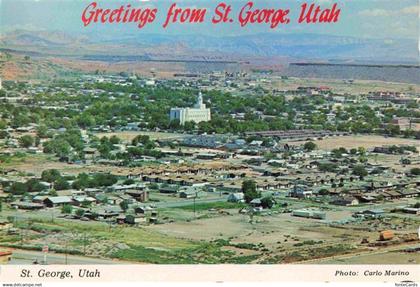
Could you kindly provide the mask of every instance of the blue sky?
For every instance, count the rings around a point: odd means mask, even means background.
[[[100,6],[107,8],[117,8],[123,4],[130,4],[134,7],[155,7],[159,9],[157,21],[140,30],[135,24],[103,25],[97,24],[84,28],[81,19],[82,10],[93,1],[77,0],[0,0],[0,28],[2,32],[17,29],[40,30],[56,30],[74,33],[90,33],[94,32],[113,33],[131,33],[192,34],[203,34],[225,36],[252,33],[313,33],[333,35],[341,35],[365,38],[406,38],[417,39],[419,35],[419,4],[418,0],[329,0],[316,0],[312,1],[296,0],[253,0],[257,8],[290,8],[292,12],[291,17],[292,23],[297,19],[301,3],[318,3],[326,8],[337,2],[342,11],[341,22],[334,24],[304,25],[292,24],[286,26],[280,26],[273,30],[266,25],[254,25],[241,28],[238,23],[218,25],[211,25],[209,14],[206,23],[196,24],[172,25],[165,30],[161,27],[169,7],[174,2],[183,7],[190,7],[207,8],[212,12],[219,2],[223,2],[218,0],[137,0],[126,1],[106,0],[97,0]],[[242,6],[246,4],[248,0],[224,0],[227,4],[231,4],[233,8],[232,16],[236,16]]]

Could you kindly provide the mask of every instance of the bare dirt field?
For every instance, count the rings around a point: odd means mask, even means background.
[[[392,145],[412,145],[420,148],[420,141],[412,139],[396,138],[387,137],[372,135],[357,135],[353,136],[333,137],[314,141],[317,145],[319,149],[326,150],[331,150],[335,148],[342,147],[348,149],[362,147],[369,149],[373,148],[377,146]],[[301,145],[305,142],[299,141],[291,142],[288,144]]]
[[[2,165],[1,168],[8,169],[12,169],[18,172],[28,173],[37,175],[41,175],[42,171],[48,169],[58,169],[65,175],[76,175],[83,172],[88,173],[110,173],[121,176],[124,176],[132,174],[140,174],[145,168],[156,167],[159,165],[155,163],[146,163],[141,167],[118,167],[109,165],[91,164],[72,164],[55,161],[57,160],[43,155],[29,155],[21,159]],[[210,162],[200,163],[200,166],[204,167],[209,166],[222,166],[229,165],[229,163],[221,161],[208,161]],[[163,169],[166,166],[160,165]]]
[[[105,136],[106,137],[116,136],[125,141],[130,141],[139,135],[145,135],[149,136],[152,140],[165,139],[174,138],[178,138],[182,136],[182,134],[170,133],[153,132],[141,131],[142,132],[134,131],[123,131],[119,132],[101,133],[96,133],[95,135],[100,138]]]
[[[187,71],[185,63],[176,63],[154,62],[145,62],[141,61],[131,62],[123,62],[111,63],[103,61],[90,61],[74,59],[59,58],[48,58],[52,63],[76,70],[86,72],[95,72],[96,70],[105,71],[110,73],[114,73],[130,71],[143,76],[150,76],[162,78],[172,78],[175,73],[183,73]]]
[[[373,228],[376,223],[363,222],[358,225],[348,225],[332,226],[319,220],[294,217],[289,214],[275,214],[268,216],[260,216],[254,217],[254,223],[249,223],[249,216],[236,214],[231,210],[232,215],[195,220],[188,222],[176,222],[145,227],[151,231],[182,240],[207,241],[227,240],[233,246],[232,251],[238,252],[243,255],[245,251],[256,250],[260,252],[257,262],[274,263],[282,263],[302,261],[311,264],[385,264],[413,264],[420,261],[419,255],[399,252],[403,248],[413,246],[414,242],[392,245],[385,247],[372,247],[361,242],[364,237],[371,243],[378,242],[379,232]],[[328,219],[334,220],[349,216],[350,212],[344,211],[338,212],[327,212]],[[399,232],[399,236],[412,232],[411,227],[410,231]],[[366,229],[366,224],[372,226],[372,230]],[[256,252],[249,252],[249,256]],[[292,261],[287,261],[292,257]]]
[[[393,83],[380,81],[364,80],[355,80],[353,84],[350,84],[342,80],[336,79],[310,78],[294,78],[292,77],[287,80],[274,80],[272,84],[275,87],[281,89],[295,89],[301,86],[318,86],[322,85],[330,87],[334,92],[342,93],[359,94],[364,94],[373,91],[381,91],[385,90],[399,92],[409,93],[416,92],[416,93],[420,92],[420,85],[399,83]]]
[[[339,242],[345,240],[357,241],[366,233],[361,231],[348,232],[347,230],[330,227],[317,220],[293,217],[289,214],[282,214],[264,217],[258,217],[257,223],[250,224],[248,215],[239,215],[225,216],[197,220],[189,222],[177,222],[161,225],[150,226],[149,228],[164,234],[178,238],[194,240],[214,240],[222,238],[232,238],[232,243],[248,243],[257,244],[262,243],[267,247],[276,248],[277,244],[288,245],[292,245],[300,241],[309,240],[320,240],[334,242]]]

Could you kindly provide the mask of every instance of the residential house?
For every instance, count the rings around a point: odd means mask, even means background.
[[[54,207],[61,206],[67,204],[74,204],[74,203],[73,199],[69,196],[56,196],[52,197],[47,197],[43,202],[45,206],[50,207]]]
[[[244,200],[244,193],[232,193],[228,196],[227,200],[228,202],[232,202],[236,203],[239,202],[243,202]]]

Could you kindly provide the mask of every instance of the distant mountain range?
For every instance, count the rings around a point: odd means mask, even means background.
[[[356,38],[313,34],[286,34],[270,33],[254,35],[222,37],[200,35],[188,36],[184,35],[122,34],[91,33],[87,35],[69,35],[63,32],[29,31],[20,30],[0,36],[0,52],[6,52],[17,55],[15,63],[9,59],[0,63],[0,75],[7,79],[15,79],[27,74],[29,79],[35,70],[38,75],[52,75],[56,71],[80,70],[85,71],[107,71],[111,72],[130,71],[145,75],[160,73],[165,76],[181,73],[192,73],[214,71],[233,71],[254,69],[278,71],[283,75],[311,78],[363,79],[412,83],[420,83],[418,75],[420,71],[417,41],[407,39],[360,39]],[[25,61],[25,55],[34,58],[31,62]],[[310,65],[289,65],[292,63],[304,63]],[[377,66],[368,68],[367,64]]]
[[[367,39],[326,35],[310,34],[289,34],[269,33],[256,35],[215,37],[202,35],[187,36],[183,35],[130,34],[122,35],[113,35],[98,33],[93,33],[88,35],[68,35],[62,32],[49,32],[41,31],[37,32],[20,30],[0,36],[0,48],[36,52],[43,54],[62,55],[90,55],[94,54],[119,56],[136,55],[161,56],[197,56],[223,58],[235,58],[239,57],[254,58],[276,57],[307,61],[315,60],[320,61],[332,61],[390,63],[405,63],[418,64],[419,58],[417,41],[408,39]]]
[[[148,45],[156,45],[174,43],[182,43],[191,49],[221,53],[228,53],[260,57],[287,57],[307,59],[320,59],[324,60],[333,59],[348,60],[352,61],[359,60],[383,62],[414,62],[418,61],[418,46],[416,40],[399,39],[401,40],[379,39],[360,39],[349,37],[309,34],[260,34],[256,35],[222,37],[198,36],[171,36],[151,35],[148,37],[129,37],[111,40],[112,42]]]

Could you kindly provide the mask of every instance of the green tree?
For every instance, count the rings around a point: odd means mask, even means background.
[[[352,171],[354,175],[361,177],[364,177],[368,175],[368,173],[364,166],[362,165],[358,165],[354,166]]]
[[[57,155],[59,157],[65,157],[69,155],[71,151],[72,147],[67,141],[60,139],[53,139],[53,140],[46,142],[43,144],[44,148],[44,153],[53,153]]]
[[[358,147],[358,153],[362,156],[366,155],[366,148],[362,147]]]
[[[59,171],[55,169],[47,169],[49,170],[44,170],[41,175],[41,179],[44,181],[51,183],[56,181],[60,179],[61,177],[61,175]]]
[[[17,182],[16,182],[10,185],[9,192],[13,195],[22,195],[27,192],[27,187],[25,183]]]
[[[274,203],[274,201],[272,197],[270,196],[268,196],[261,199],[261,204],[263,208],[266,208],[271,209],[273,207]]]
[[[196,125],[195,122],[191,121],[186,121],[188,122],[185,122],[184,126],[184,130],[189,131],[193,131]]]
[[[149,185],[149,189],[152,190],[158,190],[159,189],[159,185],[156,183],[152,183]]]
[[[145,145],[150,142],[150,137],[147,135],[140,135],[136,136],[132,141],[132,144],[133,146],[137,146],[139,144]]]
[[[242,184],[242,191],[244,194],[244,198],[247,203],[251,202],[254,199],[261,197],[261,193],[257,190],[256,183],[255,181],[251,180],[244,180]]]
[[[122,200],[124,201],[121,201],[119,205],[120,205],[121,209],[125,212],[128,210],[129,206],[128,201],[126,200]]]
[[[101,173],[97,173],[96,175],[95,173],[90,183],[91,187],[108,186],[110,186],[116,183],[117,183],[118,179],[117,176],[111,174]]]
[[[312,151],[316,149],[317,147],[317,146],[314,142],[310,141],[308,143],[307,141],[304,145],[304,149],[307,151]]]
[[[61,178],[58,179],[54,184],[54,188],[57,190],[65,190],[70,189],[70,183],[69,185],[68,181],[61,177]]]
[[[57,191],[53,189],[51,189],[48,194],[51,196],[58,196]]]
[[[71,205],[67,204],[66,204],[62,206],[61,212],[64,214],[71,214],[73,209],[73,207]]]
[[[319,163],[318,168],[321,172],[336,172],[338,168],[338,165],[334,163],[330,162],[326,162],[324,163]]]
[[[8,126],[6,121],[2,120],[0,120],[0,130],[6,129],[7,127]]]
[[[112,144],[117,144],[121,143],[121,140],[116,136],[114,135],[110,137],[109,142]]]
[[[22,147],[27,148],[33,145],[34,143],[34,138],[32,136],[28,135],[25,135],[19,138],[19,145]]]
[[[27,192],[39,192],[46,189],[47,187],[41,184],[39,180],[37,179],[30,179],[26,182]]]
[[[131,185],[135,183],[135,181],[134,180],[130,178],[131,179],[127,179],[122,183],[125,185]]]
[[[75,213],[78,217],[83,217],[85,213],[86,212],[82,209],[77,209]]]
[[[77,178],[74,182],[73,181],[72,188],[77,189],[83,189],[89,187],[90,178],[89,177],[86,173],[80,173],[77,177]]]
[[[326,189],[324,188],[320,190],[319,190],[318,194],[321,195],[328,195],[329,193],[330,192]]]
[[[81,207],[86,208],[92,207],[91,206],[91,202],[89,201],[84,201],[81,203]]]
[[[101,143],[101,144],[98,148],[98,150],[101,156],[105,158],[108,158],[112,149],[112,147],[109,142],[107,143]]]
[[[344,155],[342,154],[346,154],[348,153],[346,149],[344,147],[340,147],[340,148],[333,149],[331,152],[333,156],[333,157],[338,158],[340,158]]]
[[[410,170],[410,174],[414,176],[419,176],[420,174],[420,168],[413,168]]]
[[[47,127],[43,125],[42,125],[37,128],[37,136],[40,138],[48,138],[49,136]]]
[[[89,127],[94,126],[96,122],[94,117],[86,113],[82,113],[76,120],[78,125],[82,128],[86,128]]]
[[[0,139],[4,139],[8,137],[9,135],[9,133],[8,132],[4,130],[0,130]]]

